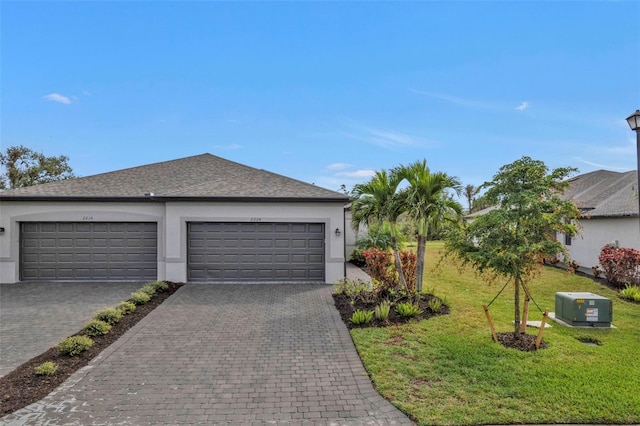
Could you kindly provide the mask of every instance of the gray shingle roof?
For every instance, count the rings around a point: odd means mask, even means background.
[[[195,156],[95,175],[0,192],[0,200],[57,199],[72,199],[76,200],[93,199],[137,199],[146,198],[145,194],[152,193],[156,199],[221,199],[236,200],[257,199],[261,201],[296,200],[323,201],[348,201],[348,197],[343,194],[263,170],[250,167],[209,154]]]
[[[573,199],[577,206],[584,211],[584,216],[595,217],[605,217],[638,216],[638,183],[636,170],[623,173],[603,170],[599,170],[577,176],[570,180],[570,187],[564,192],[563,197]]]

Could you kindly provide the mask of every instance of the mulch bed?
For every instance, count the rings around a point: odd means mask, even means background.
[[[0,390],[2,397],[0,411],[0,416],[4,416],[42,399],[66,380],[76,371],[86,365],[103,350],[115,341],[180,288],[183,284],[168,282],[169,289],[157,294],[148,302],[143,305],[137,306],[135,311],[123,316],[121,320],[115,324],[107,335],[92,337],[95,343],[91,348],[73,357],[60,354],[59,350],[54,347],[21,365],[8,374],[0,378]],[[48,376],[44,375],[40,376],[34,373],[34,368],[46,361],[54,361],[58,366],[56,374]]]
[[[504,347],[515,349],[526,352],[533,351],[537,350],[535,343],[537,337],[533,335],[525,334],[521,334],[517,336],[513,333],[497,333],[498,340]],[[542,339],[539,349],[546,349],[547,347],[546,343]]]
[[[360,300],[356,300],[352,306],[349,297],[343,294],[333,294],[334,302],[336,307],[339,312],[344,323],[350,329],[356,328],[379,327],[383,327],[396,324],[401,324],[413,321],[418,321],[430,318],[434,316],[448,314],[449,312],[449,307],[443,304],[438,311],[434,312],[429,309],[429,301],[436,296],[426,295],[422,296],[418,302],[418,306],[423,310],[423,313],[414,317],[410,318],[400,316],[392,307],[389,314],[388,320],[383,322],[374,318],[369,324],[354,324],[349,320],[355,310],[374,310],[378,303],[365,303]],[[405,302],[409,300],[401,300],[401,302]]]

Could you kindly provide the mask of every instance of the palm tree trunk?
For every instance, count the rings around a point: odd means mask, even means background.
[[[403,288],[408,292],[408,288],[404,274],[399,253],[398,245],[397,244],[397,240],[394,229],[394,225],[392,223],[391,228],[391,236],[392,244],[394,255],[396,270],[398,274],[400,283]]]
[[[426,236],[419,234],[417,238],[417,254],[416,277],[416,293],[421,293],[423,286],[424,264],[425,260],[426,242]]]
[[[395,262],[396,270],[398,274],[400,283],[402,287],[403,287],[405,291],[408,291],[408,287],[406,281],[403,270],[400,257],[395,238],[392,238],[392,240]]]

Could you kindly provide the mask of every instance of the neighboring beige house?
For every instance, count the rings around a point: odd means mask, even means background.
[[[570,180],[570,188],[564,193],[564,197],[573,200],[582,212],[583,216],[579,222],[581,227],[580,234],[573,238],[567,238],[563,235],[559,235],[558,239],[566,244],[572,259],[576,261],[580,266],[588,268],[599,265],[598,257],[602,248],[605,244],[614,244],[620,247],[640,249],[640,219],[638,209],[638,184],[636,171],[629,171],[624,173],[601,170],[580,175]]]
[[[195,156],[86,177],[0,192],[0,283],[35,281],[142,281],[159,279],[180,282],[288,282],[331,283],[345,275],[345,235],[349,225],[345,226],[344,207],[349,201],[346,195],[262,170],[253,168],[209,154]]]

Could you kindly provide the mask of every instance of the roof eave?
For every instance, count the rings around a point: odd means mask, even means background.
[[[49,202],[248,202],[275,203],[294,202],[347,203],[350,199],[347,197],[265,197],[250,196],[196,197],[154,196],[138,196],[134,197],[112,196],[8,196],[10,197],[0,195],[0,201],[7,201],[26,202],[30,201]]]

